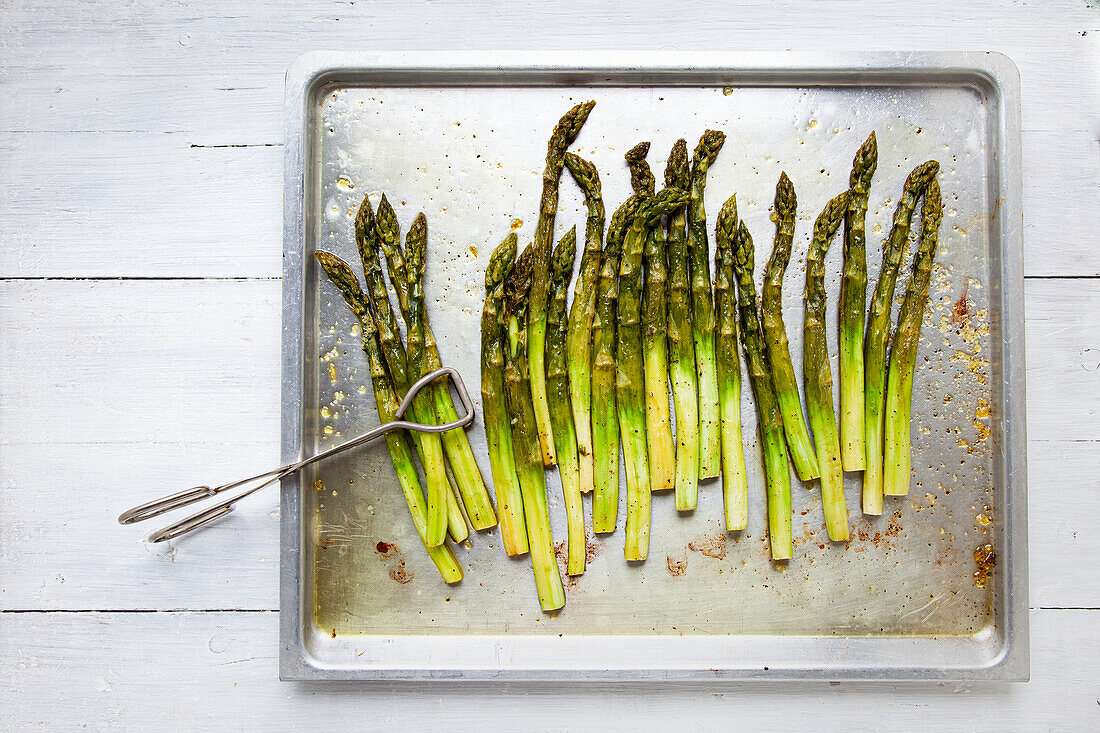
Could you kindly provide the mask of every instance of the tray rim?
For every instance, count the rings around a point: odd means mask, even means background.
[[[803,643],[832,648],[831,659],[879,649],[884,642],[921,646],[947,643],[934,637],[795,636],[669,637],[667,641],[725,638],[730,649],[755,649],[764,640],[784,639],[776,664],[762,667],[731,664],[724,668],[680,666],[662,668],[530,666],[349,667],[323,664],[310,653],[303,631],[303,566],[300,486],[297,475],[282,480],[280,538],[280,678],[286,680],[453,679],[469,680],[512,679],[619,681],[687,679],[968,680],[1026,681],[1029,677],[1027,510],[1020,85],[1018,69],[1009,57],[995,52],[802,53],[758,52],[662,52],[647,54],[644,63],[632,52],[312,52],[296,57],[286,74],[283,263],[283,307],[281,451],[285,462],[301,455],[303,374],[302,347],[306,227],[305,188],[312,101],[315,90],[342,76],[370,77],[377,86],[406,86],[427,73],[436,76],[435,86],[469,86],[469,75],[481,76],[480,86],[541,86],[556,83],[595,86],[711,84],[792,86],[791,77],[798,76],[800,86],[930,85],[919,77],[934,75],[937,82],[972,83],[998,99],[995,127],[999,147],[992,152],[998,187],[992,217],[999,231],[1002,382],[1002,439],[992,457],[1004,489],[1002,530],[998,535],[998,625],[1002,640],[996,657],[952,666],[908,666],[885,659],[846,666],[805,663],[799,655],[783,661]],[[451,647],[473,640],[501,659],[517,652],[518,645],[550,651],[559,639],[539,636],[442,636]],[[624,650],[642,640],[652,646],[655,636],[584,636]],[[421,653],[442,637],[402,637]],[[388,643],[403,638],[376,636]]]

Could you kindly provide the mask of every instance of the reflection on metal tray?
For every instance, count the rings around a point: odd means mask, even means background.
[[[793,484],[795,559],[785,566],[768,561],[760,456],[749,389],[742,406],[750,491],[750,529],[736,536],[723,533],[720,483],[703,483],[697,512],[679,516],[670,493],[654,495],[650,559],[642,565],[623,562],[623,531],[590,539],[588,571],[567,583],[567,607],[555,616],[539,612],[528,560],[505,557],[496,531],[474,534],[471,546],[457,550],[467,578],[455,588],[441,582],[418,542],[384,447],[378,443],[284,480],[282,510],[282,674],[289,678],[1022,678],[1028,677],[1026,514],[1018,75],[1011,61],[996,55],[882,55],[815,58],[787,55],[647,56],[642,67],[633,56],[592,54],[532,60],[529,55],[417,56],[310,54],[296,62],[288,76],[284,315],[283,458],[322,449],[376,422],[367,369],[352,316],[308,256],[321,247],[356,262],[351,216],[364,195],[387,193],[405,227],[421,209],[429,218],[429,246],[425,292],[443,360],[477,385],[483,270],[493,246],[515,227],[523,242],[533,235],[547,137],[558,117],[576,101],[594,98],[596,106],[572,149],[599,166],[609,212],[630,193],[622,154],[637,141],[652,140],[651,163],[658,172],[677,137],[694,142],[706,127],[724,130],[729,139],[709,175],[706,200],[711,222],[725,198],[736,191],[741,215],[766,253],[774,230],[768,211],[780,170],[795,182],[800,206],[793,263],[804,259],[813,219],[828,199],[846,188],[852,155],[872,129],[881,149],[867,219],[869,280],[877,278],[879,248],[907,171],[928,158],[939,159],[946,211],[914,389],[914,483],[909,497],[889,500],[879,519],[859,513],[859,479],[849,473],[846,487],[854,537],[846,546],[827,542],[816,485]],[[796,372],[800,373],[803,268],[792,266],[784,290]],[[583,200],[567,175],[562,182],[557,232],[583,222]],[[995,570],[986,583],[976,582],[974,551],[988,542],[996,552]],[[548,477],[555,537],[564,540],[564,515],[557,476]],[[486,477],[491,477],[480,418],[468,434]],[[841,251],[833,247],[827,281],[834,320]]]

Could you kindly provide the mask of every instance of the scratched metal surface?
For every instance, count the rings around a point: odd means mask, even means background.
[[[642,564],[622,560],[625,486],[621,492],[620,531],[590,539],[587,573],[567,581],[567,606],[554,616],[539,612],[528,560],[505,557],[496,531],[473,533],[471,545],[457,550],[467,578],[454,588],[443,584],[419,544],[382,442],[323,463],[302,477],[303,565],[315,640],[373,635],[806,635],[994,638],[998,576],[976,583],[974,549],[996,541],[999,526],[992,444],[998,433],[997,364],[989,349],[999,325],[996,258],[988,231],[994,207],[987,107],[980,91],[964,85],[799,87],[637,86],[364,87],[346,83],[329,85],[316,99],[314,188],[306,192],[315,212],[306,242],[357,263],[351,217],[363,198],[387,193],[404,228],[422,210],[430,223],[425,293],[443,361],[459,368],[472,392],[479,388],[479,326],[484,268],[494,245],[514,228],[525,244],[534,232],[547,134],[561,113],[582,99],[598,102],[572,150],[597,163],[609,215],[630,191],[622,155],[634,142],[652,140],[650,161],[660,180],[667,152],[679,136],[693,144],[707,127],[726,131],[728,139],[709,175],[706,202],[710,220],[733,192],[757,245],[757,280],[775,229],[769,217],[776,179],[785,170],[795,183],[800,205],[794,252],[785,287],[785,314],[796,371],[800,373],[805,254],[814,217],[828,199],[846,188],[852,155],[872,129],[879,138],[879,161],[867,216],[870,290],[878,274],[879,254],[905,175],[929,157],[940,161],[945,216],[915,377],[913,413],[913,484],[908,498],[887,498],[883,517],[861,515],[857,474],[845,476],[853,538],[847,545],[827,542],[817,486],[792,482],[795,558],[784,565],[768,561],[762,472],[753,402],[747,384],[741,401],[750,489],[750,528],[734,535],[722,531],[720,482],[703,482],[697,511],[678,515],[671,494],[654,495],[650,558]],[[305,451],[320,450],[377,424],[368,372],[354,319],[317,267],[306,267]],[[566,173],[563,179],[555,234],[584,225],[583,200]],[[555,540],[565,540],[564,510],[556,470],[547,477]],[[834,321],[841,255],[840,236],[828,256],[829,314]],[[468,435],[488,483],[491,479],[480,416]],[[835,321],[829,331],[836,378]],[[898,281],[898,304],[909,276],[906,270]]]

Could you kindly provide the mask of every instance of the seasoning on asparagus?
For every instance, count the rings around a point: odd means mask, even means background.
[[[687,193],[674,189],[665,189],[639,207],[625,236],[619,274],[617,380],[618,415],[626,468],[627,488],[627,508],[625,555],[627,560],[645,560],[648,554],[651,500],[651,486],[646,430],[646,404],[642,341],[641,308],[643,252],[650,231],[666,213],[687,203]]]
[[[668,270],[666,256],[666,238],[663,224],[658,220],[650,229],[644,252],[645,274],[642,307],[642,321],[646,406],[646,429],[650,463],[650,475],[653,491],[672,490],[675,486],[676,461],[669,402],[669,373],[667,337],[668,305]]]
[[[410,373],[422,376],[434,369],[429,353],[434,351],[428,347],[426,323],[427,319],[422,286],[427,239],[427,226],[425,217],[421,212],[407,232],[405,243],[406,267],[406,281],[408,285],[409,317],[407,324],[407,347]],[[455,428],[442,434],[443,444],[467,513],[474,528],[480,530],[495,526],[497,519],[489,494],[471,449],[464,428]],[[444,423],[458,418],[454,412],[448,385],[441,381],[432,386],[431,394],[438,419]]]
[[[920,244],[914,258],[912,272],[891,346],[885,416],[886,422],[885,434],[884,493],[889,496],[902,496],[908,493],[911,470],[910,423],[913,380],[921,327],[928,296],[931,271],[938,242],[938,231],[943,215],[943,210],[940,187],[934,177],[925,190],[921,215],[922,227]]]
[[[686,207],[681,207],[667,216],[667,248],[669,273],[668,294],[668,345],[669,375],[672,386],[676,423],[675,492],[675,506],[678,511],[693,510],[697,504],[699,473],[699,404],[692,324],[691,284],[686,227]],[[690,184],[689,164],[686,141],[680,138],[675,144],[669,156],[665,173],[665,187],[685,190]]]
[[[594,485],[594,467],[592,425],[592,325],[595,308],[596,282],[599,274],[604,235],[605,213],[599,176],[595,166],[571,153],[565,153],[565,163],[575,181],[584,193],[587,210],[585,242],[570,312],[566,340],[567,364],[569,376],[571,405],[577,440],[579,485],[583,493],[591,492]]]
[[[614,531],[617,521],[619,478],[619,429],[616,392],[616,350],[618,283],[620,260],[625,229],[640,202],[636,195],[631,197],[614,212],[608,230],[597,286],[596,305],[592,328],[592,424],[595,477],[593,499],[593,532],[606,533]]]
[[[548,144],[539,216],[533,242],[534,258],[530,295],[529,320],[530,374],[532,393],[543,460],[546,465],[554,465],[556,461],[546,389],[545,343],[550,264],[555,216],[558,205],[558,189],[566,150],[579,133],[595,102],[589,101],[574,106],[557,123]]]
[[[690,201],[688,209],[688,240],[690,249],[693,315],[693,335],[698,383],[699,404],[700,472],[702,478],[718,477],[721,463],[720,446],[720,422],[714,328],[715,324],[709,267],[709,249],[704,198],[707,172],[724,144],[725,136],[721,131],[706,130],[694,151],[691,172]]]
[[[716,361],[718,373],[721,422],[722,465],[725,525],[727,531],[744,530],[747,526],[748,496],[747,473],[744,458],[740,407],[741,397],[741,381],[737,321],[737,301],[734,283],[733,259],[738,227],[736,196],[731,196],[723,206],[717,218],[714,293],[716,317]]]
[[[933,160],[919,165],[908,176],[895,210],[891,232],[883,244],[882,265],[875,291],[870,304],[864,346],[865,388],[865,467],[862,498],[863,513],[879,515],[883,510],[884,421],[887,345],[890,330],[893,301],[898,269],[906,248],[913,212],[920,197],[939,169],[939,163]]]
[[[567,520],[567,550],[566,573],[574,576],[584,572],[586,561],[586,537],[584,516],[579,479],[578,451],[569,395],[570,390],[566,359],[567,298],[576,252],[576,228],[572,227],[558,242],[551,261],[551,288],[547,314],[547,387],[553,433]]]
[[[849,205],[847,190],[831,200],[816,220],[807,259],[803,350],[803,371],[808,415],[812,430],[820,476],[821,496],[827,532],[831,541],[845,541],[849,539],[848,517],[843,484],[843,468],[833,403],[832,380],[826,330],[825,256]]]
[[[786,443],[784,438],[782,418],[774,390],[770,371],[765,356],[765,344],[756,304],[756,290],[753,278],[754,256],[753,241],[745,225],[742,221],[738,229],[737,243],[734,249],[733,263],[739,297],[740,333],[757,410],[759,436],[762,449],[767,493],[769,542],[773,560],[789,559],[794,555],[791,525],[790,478]]]
[[[364,197],[355,220],[356,240],[367,283],[367,292],[372,305],[381,344],[399,398],[403,398],[412,380],[407,370],[407,361],[396,318],[381,271],[380,252],[385,251],[388,265],[392,252],[394,266],[389,269],[403,316],[407,312],[408,294],[403,253],[399,243],[399,228],[395,213],[383,193],[378,209],[378,218],[373,212],[368,198]],[[446,493],[448,529],[453,540],[459,544],[468,538],[468,521],[463,509],[453,473],[443,459],[442,436],[414,431],[414,439],[420,451],[428,483],[432,483],[436,470],[445,476],[449,489]],[[430,370],[436,370],[441,364],[429,323],[424,322],[424,336]],[[409,411],[418,422],[429,424],[437,422],[435,413],[424,413],[426,402],[416,401]],[[451,421],[457,417],[452,404],[445,421]],[[445,397],[450,398],[449,392],[444,388]]]
[[[506,281],[505,292],[505,321],[507,325],[508,349],[506,354],[505,381],[508,407],[512,422],[513,448],[527,529],[530,558],[541,608],[546,611],[560,609],[565,603],[565,594],[554,551],[542,457],[531,394],[527,358],[527,313],[533,254],[533,248],[527,247],[518,259]]]
[[[772,253],[766,266],[762,294],[763,329],[776,397],[780,407],[786,439],[798,477],[804,481],[819,477],[818,468],[803,413],[801,401],[789,352],[789,344],[782,313],[783,303],[782,289],[784,275],[791,256],[797,202],[793,185],[784,171],[777,185],[775,200],[776,232]]]
[[[482,315],[482,410],[490,461],[494,482],[503,545],[507,556],[520,555],[528,551],[528,541],[520,489],[516,471],[512,434],[504,382],[503,309],[504,283],[514,264],[517,248],[517,237],[513,232],[493,251],[485,276],[486,295]]]
[[[646,160],[651,144],[650,142],[646,141],[637,144],[624,155],[630,173],[633,192],[641,198],[652,198],[655,193],[655,178],[649,165]]]
[[[385,366],[376,328],[367,299],[350,267],[344,261],[329,253],[318,250],[316,257],[330,279],[339,289],[348,305],[359,321],[363,347],[368,359],[379,420],[383,423],[393,421],[399,402]],[[447,544],[427,545],[428,529],[428,513],[408,434],[404,431],[393,430],[384,435],[387,448],[416,529],[428,552],[429,556],[446,583],[457,583],[463,578],[463,572],[451,548]]]
[[[840,291],[839,310],[840,432],[840,444],[844,470],[852,471],[863,470],[865,463],[864,436],[864,373],[863,350],[867,279],[865,222],[871,181],[877,166],[877,140],[873,131],[855,155],[850,176],[850,193],[844,231],[843,267]]]
[[[658,221],[655,226],[650,226],[644,248],[645,276],[641,309],[645,389],[646,440],[649,459],[649,476],[652,491],[674,489],[675,459],[669,405],[667,349],[665,332],[667,316],[667,268],[664,249],[664,229]],[[655,178],[645,158],[650,148],[650,142],[643,142],[634,147],[626,156],[634,193],[644,199],[653,198],[655,191]]]
[[[403,398],[411,383],[421,375],[417,372],[411,377],[406,353],[402,345],[395,315],[379,271],[376,249],[378,245],[377,230],[369,200],[365,197],[358,211],[355,222],[356,240],[362,262],[373,314],[375,330],[398,397]],[[446,499],[451,493],[444,458],[441,435],[432,433],[414,432],[424,470],[427,493],[428,543],[441,543],[449,525],[456,541],[464,541],[468,535],[465,520],[457,509],[457,502]],[[411,409],[413,420],[425,424],[437,423],[435,410],[427,392],[422,391],[413,402]],[[456,505],[453,511],[448,510],[451,504]],[[444,514],[441,521],[439,511]]]

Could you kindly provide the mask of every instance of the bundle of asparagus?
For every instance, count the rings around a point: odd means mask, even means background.
[[[595,103],[576,105],[559,120],[548,145],[539,217],[533,243],[517,257],[517,237],[512,233],[495,249],[487,267],[481,324],[483,417],[505,551],[510,555],[529,553],[542,609],[562,608],[566,597],[554,554],[544,464],[559,467],[567,522],[567,574],[584,573],[587,548],[581,494],[593,491],[593,531],[614,532],[618,516],[620,439],[626,467],[627,504],[625,558],[640,562],[648,556],[652,491],[674,488],[676,509],[688,512],[697,506],[699,479],[723,475],[725,529],[734,532],[748,527],[749,490],[742,441],[740,343],[755,401],[766,485],[769,544],[775,561],[792,558],[790,460],[802,481],[820,477],[826,529],[833,542],[849,539],[842,470],[864,470],[863,512],[881,514],[884,495],[905,495],[910,479],[909,415],[917,348],[943,210],[935,160],[920,165],[908,176],[883,250],[883,263],[866,318],[865,219],[878,150],[873,132],[855,155],[848,189],[828,202],[815,222],[806,264],[803,360],[804,413],[792,365],[782,308],[782,284],[792,251],[797,201],[793,185],[784,172],[775,191],[776,234],[759,301],[754,280],[754,243],[731,195],[716,218],[713,281],[711,276],[704,195],[708,170],[724,144],[724,133],[706,130],[690,159],[683,138],[671,150],[661,191],[646,160],[650,143],[638,144],[625,155],[634,193],[616,209],[607,227],[599,174],[593,164],[567,151]],[[354,221],[365,281],[363,289],[349,266],[333,254],[317,252],[317,259],[359,321],[380,420],[389,420],[412,381],[442,364],[424,306],[423,278],[428,226],[423,214],[416,217],[401,246],[396,214],[383,194],[376,213],[365,199]],[[390,432],[386,443],[415,527],[445,582],[458,582],[463,574],[446,539],[462,543],[469,535],[464,513],[476,530],[494,526],[498,518],[463,430],[442,434]],[[843,269],[838,307],[841,418],[834,415],[826,320],[825,256],[842,220],[845,224]],[[585,238],[571,308],[568,295],[578,246],[575,226],[552,247],[559,180],[566,167],[586,199]],[[891,336],[891,305],[914,211],[922,196],[920,241],[896,328]],[[448,388],[437,384],[411,405],[412,419],[424,422],[450,421],[457,415]],[[384,260],[407,334],[404,342],[382,272]],[[415,452],[423,468],[423,483],[414,461]]]

